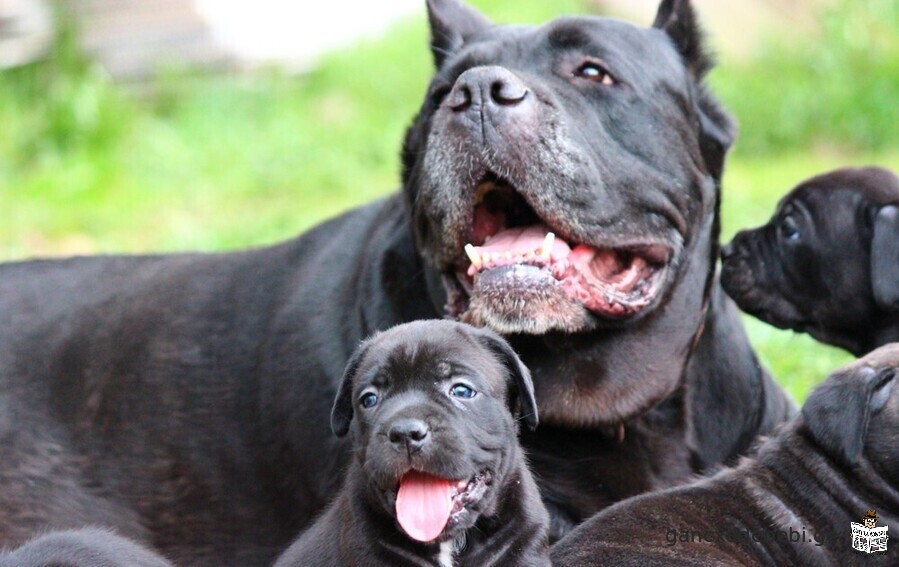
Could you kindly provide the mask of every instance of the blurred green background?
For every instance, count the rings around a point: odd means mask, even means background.
[[[398,182],[398,154],[402,133],[416,111],[431,70],[424,16],[396,25],[386,37],[333,53],[310,73],[292,77],[274,70],[249,74],[201,75],[177,68],[162,69],[147,85],[123,87],[73,48],[72,27],[64,24],[49,60],[0,73],[0,260],[91,253],[232,249],[267,244],[292,237],[318,221],[395,189]],[[899,168],[899,4],[893,0],[834,0],[817,9],[810,27],[765,35],[747,54],[723,57],[709,81],[741,123],[741,134],[724,176],[724,239],[739,229],[765,221],[781,195],[804,177],[845,164],[876,164]],[[798,401],[832,368],[850,359],[845,353],[747,318],[750,334],[766,365]],[[558,14],[590,11],[594,5],[579,0],[471,1],[498,22],[539,22]]]

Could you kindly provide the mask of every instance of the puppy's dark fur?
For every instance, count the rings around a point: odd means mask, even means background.
[[[899,560],[899,546],[894,545],[899,523],[899,386],[896,377],[899,372],[899,344],[890,344],[837,371],[813,391],[802,409],[802,414],[761,445],[756,458],[744,460],[738,467],[694,484],[638,497],[609,508],[575,529],[553,548],[553,564],[574,567],[598,565],[644,566],[661,565],[794,565],[813,566],[896,565]],[[891,537],[887,551],[870,555],[851,549],[851,522],[861,523],[868,509],[874,509]]]
[[[494,333],[447,321],[423,321],[397,326],[364,342],[351,359],[332,412],[332,426],[339,437],[351,432],[353,456],[344,487],[334,502],[277,563],[278,567],[382,565],[386,566],[438,564],[479,567],[498,566],[549,566],[548,515],[518,444],[516,415],[532,430],[538,422],[530,374],[506,342]],[[471,479],[487,470],[491,479],[483,496],[465,507],[432,543],[421,543],[407,536],[397,523],[394,509],[400,477],[412,468],[446,479]],[[411,422],[425,425],[424,445],[410,453],[401,438],[390,439],[390,430]],[[454,398],[449,392],[457,382],[467,384],[477,392],[472,399]],[[378,398],[377,406],[365,408],[358,403],[361,395],[374,392]]]
[[[412,320],[438,318],[445,313],[500,328],[531,369],[543,425],[522,438],[558,535],[609,504],[639,493],[684,482],[697,472],[735,458],[792,411],[782,392],[759,366],[732,305],[716,283],[719,180],[735,126],[702,84],[709,65],[689,1],[664,0],[650,29],[595,16],[562,18],[540,26],[492,26],[482,15],[454,0],[431,0],[429,6],[437,71],[403,148],[403,191],[332,220],[287,243],[245,252],[25,262],[0,266],[0,545],[16,546],[41,530],[103,525],[157,548],[178,562],[191,565],[258,565],[268,563],[319,513],[339,486],[351,452],[327,429],[329,409],[347,360],[360,340],[378,330]],[[479,182],[491,178],[506,185],[512,217],[543,223],[561,240],[600,249],[621,264],[644,258],[655,275],[637,310],[605,316],[568,297],[544,269],[498,270],[466,289],[456,275],[465,268],[462,246],[470,237]]]
[[[777,327],[806,332],[820,341],[843,348],[859,356],[887,343],[899,340],[899,177],[881,167],[839,169],[802,182],[782,199],[770,221],[757,229],[741,231],[723,251],[722,281],[727,292],[742,309]]]
[[[106,530],[86,528],[77,530],[54,532],[35,538],[13,552],[7,553],[0,552],[0,567],[174,567],[167,560],[132,541]]]

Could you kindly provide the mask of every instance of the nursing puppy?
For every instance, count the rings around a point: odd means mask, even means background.
[[[518,427],[514,413],[532,430],[537,424],[537,413],[530,374],[506,342],[496,334],[445,320],[412,322],[378,334],[361,344],[350,360],[332,410],[331,425],[338,438],[351,433],[354,455],[342,490],[328,509],[277,562],[277,567],[381,565],[416,565],[525,566],[548,565],[548,516],[517,441]]]
[[[892,542],[885,551],[868,555],[852,548],[851,522],[860,523],[870,509],[876,512],[878,527],[886,526],[894,541],[899,531],[899,386],[895,385],[899,364],[899,342],[879,349],[836,372],[812,392],[798,417],[761,445],[756,458],[743,461],[738,467],[694,484],[639,497],[614,505],[580,526],[553,548],[553,564],[571,567],[594,565],[644,566],[655,565],[898,565],[899,547]]]
[[[881,167],[839,169],[804,181],[782,199],[770,221],[759,228],[742,231],[723,250],[722,282],[726,291],[743,310],[777,327],[808,333],[820,341],[843,348],[859,356],[887,343],[899,340],[899,177]]]

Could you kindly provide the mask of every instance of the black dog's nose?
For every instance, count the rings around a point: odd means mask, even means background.
[[[461,112],[473,106],[490,106],[506,107],[515,106],[522,102],[527,96],[529,91],[522,81],[510,71],[502,67],[496,66],[478,67],[467,70],[458,77],[448,99],[448,104],[454,111]]]
[[[423,446],[428,436],[429,429],[426,423],[417,419],[406,418],[398,420],[391,425],[388,435],[390,441],[397,446],[403,446],[412,451],[417,451]]]

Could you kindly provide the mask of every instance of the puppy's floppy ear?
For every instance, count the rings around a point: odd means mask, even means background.
[[[427,8],[431,32],[431,45],[436,67],[439,68],[447,57],[459,49],[468,38],[492,25],[490,21],[478,11],[458,0],[427,0]]]
[[[850,466],[858,462],[863,450],[870,417],[883,407],[887,400],[896,374],[896,368],[888,368],[877,370],[867,367],[843,369],[834,374],[811,394],[802,408],[804,426],[816,443],[828,453]]]
[[[508,342],[493,332],[486,329],[480,329],[477,335],[480,342],[500,358],[507,370],[510,381],[510,402],[513,412],[517,412],[523,422],[533,431],[538,425],[538,413],[533,383],[528,369],[511,347]]]
[[[351,356],[348,362],[332,408],[330,420],[332,430],[337,437],[344,437],[348,432],[354,413],[354,401],[352,397],[353,382],[360,365],[368,351],[371,344],[371,338],[361,343]]]
[[[736,136],[737,130],[736,123],[702,85],[702,79],[714,64],[704,45],[704,36],[693,8],[689,0],[662,0],[653,27],[664,31],[670,38],[683,59],[685,66],[696,83],[695,104],[700,126],[700,148],[709,173],[716,179],[720,180],[723,172],[724,159]]]
[[[873,296],[878,306],[889,311],[899,311],[899,208],[895,205],[888,205],[879,209],[874,218],[873,227],[873,235],[871,247],[871,278],[873,290]]]

